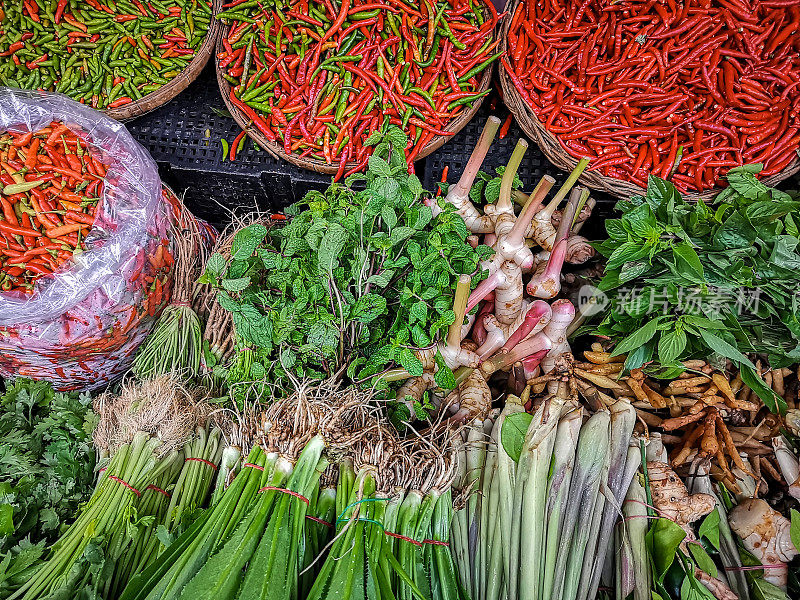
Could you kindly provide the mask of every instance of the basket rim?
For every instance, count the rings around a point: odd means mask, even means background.
[[[268,140],[241,110],[230,101],[232,86],[224,77],[219,65],[220,60],[219,56],[223,49],[222,39],[229,29],[221,26],[221,34],[216,44],[217,48],[215,63],[216,76],[224,103],[239,127],[261,147],[277,159],[286,161],[299,167],[319,173],[334,175],[339,171],[339,165],[336,161],[329,164],[320,159],[303,157],[285,152],[281,144]],[[438,149],[470,122],[479,109],[486,96],[482,96],[477,99],[470,108],[447,123],[443,130],[453,133],[449,136],[435,135],[416,156],[414,162],[419,161]],[[491,85],[494,62],[483,71],[476,93],[486,92]],[[345,172],[356,167],[358,162],[346,162],[345,167]],[[497,36],[497,28],[492,32]]]
[[[548,160],[557,167],[569,172],[577,165],[579,161],[563,150],[557,137],[545,128],[523,97],[506,71],[501,62],[498,66],[498,76],[506,106],[513,114],[516,121],[525,134],[534,141]],[[620,198],[646,194],[646,189],[634,182],[604,175],[597,171],[584,171],[578,180],[594,189],[598,189]],[[760,180],[764,184],[771,187],[800,172],[800,147],[798,153],[793,161],[783,168],[780,172]],[[678,188],[683,198],[692,201],[701,200],[705,201],[712,200],[727,187],[716,186],[701,192],[685,191]],[[508,48],[508,36],[511,19],[505,19],[500,28],[500,50],[507,54]],[[506,10],[512,15],[522,0],[510,0]]]
[[[217,39],[220,34],[222,27],[216,16],[222,8],[223,0],[211,0],[212,15],[206,35],[196,54],[186,67],[171,80],[156,90],[135,101],[115,109],[109,109],[101,111],[110,117],[122,122],[128,121],[142,116],[156,110],[176,97],[195,81],[208,63],[217,46]]]

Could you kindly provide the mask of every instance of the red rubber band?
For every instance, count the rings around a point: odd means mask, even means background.
[[[244,463],[243,468],[250,467],[251,467],[263,472],[264,471],[264,467],[256,464],[250,463]]]
[[[422,544],[427,544],[440,546],[449,547],[449,543],[447,542],[440,541],[431,539],[426,539],[422,541]]]
[[[214,470],[216,471],[217,469],[217,465],[205,459],[197,457],[189,457],[185,459],[185,462],[194,461],[203,463],[209,466]]]
[[[384,533],[388,536],[404,541],[414,544],[416,546],[421,547],[422,543],[417,541],[413,539],[396,533],[385,531]]]
[[[313,516],[307,515],[306,514],[306,519],[310,520],[317,523],[324,525],[328,527],[333,527],[333,524],[322,519]]]
[[[141,492],[135,488],[131,485],[120,478],[114,475],[109,475],[108,478],[117,482],[121,484],[128,489],[136,494],[137,497],[141,497]]]
[[[151,484],[145,489],[148,490],[153,490],[162,494],[167,498],[171,498],[170,494],[164,490],[156,486]]]
[[[257,491],[260,493],[266,491],[276,491],[288,494],[297,498],[303,501],[308,505],[310,504],[309,500],[305,497],[298,493],[288,489],[271,486],[264,486]]]

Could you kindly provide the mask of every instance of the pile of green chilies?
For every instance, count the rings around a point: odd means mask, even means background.
[[[196,54],[206,36],[212,17],[211,0],[17,0],[0,6],[0,84],[15,88],[61,92],[78,101],[99,109],[114,109],[140,99],[164,86],[186,68]]]
[[[337,180],[349,165],[351,173],[366,167],[371,150],[364,142],[372,132],[383,131],[391,124],[399,125],[410,135],[406,154],[410,164],[435,136],[452,135],[445,127],[458,115],[486,93],[477,91],[481,74],[500,54],[492,54],[498,43],[492,39],[498,16],[491,3],[484,0],[425,0],[413,6],[399,0],[301,0],[233,0],[218,17],[229,25],[223,40],[224,49],[218,56],[218,67],[232,87],[229,98],[269,141],[278,143],[285,153],[316,159],[338,167]],[[484,18],[484,9],[492,16]]]

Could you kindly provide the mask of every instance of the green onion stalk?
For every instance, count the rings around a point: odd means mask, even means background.
[[[131,533],[139,531],[138,510],[142,503],[158,499],[144,494],[149,485],[156,485],[170,474],[180,457],[180,450],[197,422],[196,399],[180,387],[172,377],[167,376],[124,387],[120,396],[104,395],[96,399],[95,408],[101,419],[94,433],[94,444],[111,458],[92,497],[63,535],[50,549],[47,559],[36,572],[11,598],[29,600],[58,596],[69,597],[77,589],[94,580],[93,587],[97,588],[96,571],[85,568],[86,552],[96,547],[112,556],[129,546]]]
[[[132,513],[129,526],[115,531],[108,546],[106,564],[103,570],[109,575],[105,578],[103,598],[117,598],[133,573],[141,563],[143,554],[155,537],[156,528],[166,520],[170,499],[168,490],[173,486],[179,475],[183,461],[183,453],[176,453],[169,468],[164,471],[154,484],[149,485],[142,492],[137,504],[131,507]]]
[[[148,377],[165,373],[176,372],[188,379],[194,379],[200,375],[203,352],[203,326],[193,303],[197,298],[197,281],[201,274],[209,254],[209,247],[201,232],[198,220],[180,203],[180,212],[172,223],[171,232],[174,254],[171,302],[161,313],[151,333],[139,349],[133,364],[133,372],[140,377]]]
[[[301,564],[299,598],[306,598],[313,585],[322,562],[320,558],[333,536],[334,525],[336,518],[336,475],[338,471],[333,465],[322,476],[319,487],[313,495],[309,506],[304,538],[300,541],[304,544],[301,549],[302,557]]]
[[[191,525],[192,520],[200,514],[199,510],[204,504],[214,479],[221,452],[221,442],[222,430],[216,425],[206,424],[197,428],[194,435],[184,446],[175,476],[146,491],[158,495],[159,505],[163,510],[153,513],[154,517],[135,544],[118,563],[118,569],[108,583],[105,598],[117,598],[133,576],[155,560],[164,547],[164,542],[178,535]]]

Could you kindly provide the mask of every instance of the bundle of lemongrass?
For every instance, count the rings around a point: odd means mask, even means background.
[[[472,600],[587,600],[595,598],[611,541],[616,518],[641,459],[638,447],[629,447],[636,417],[629,403],[621,400],[609,410],[587,415],[562,381],[556,393],[534,402],[535,415],[526,414],[520,399],[510,395],[504,409],[464,431],[459,450],[459,474],[454,487],[459,490],[458,509],[454,517],[451,546],[463,586]]]
[[[218,443],[197,442],[208,434],[204,420],[209,411],[196,392],[190,393],[172,376],[162,376],[142,383],[126,385],[120,395],[105,394],[97,399],[95,410],[101,417],[93,437],[100,455],[107,457],[95,492],[75,521],[52,547],[47,560],[12,597],[32,600],[36,598],[69,597],[75,591],[88,586],[108,593],[118,588],[117,579],[123,580],[150,555],[143,552],[148,546],[154,523],[176,523],[166,496],[172,491],[176,494],[173,500],[185,506],[196,506],[202,503],[211,485],[212,475],[193,475],[185,460],[196,454],[211,463],[218,461]],[[105,557],[102,569],[88,569],[87,563],[96,562],[98,551]],[[180,489],[171,490],[176,480],[185,482]],[[218,441],[220,434],[212,432],[211,437]]]
[[[176,200],[174,218],[171,225],[171,239],[174,252],[172,280],[173,284],[170,304],[165,307],[151,333],[139,349],[133,365],[134,372],[141,378],[171,372],[178,372],[190,380],[200,375],[201,361],[203,354],[203,327],[199,314],[203,300],[200,296],[198,280],[208,259],[210,242],[201,229],[201,225],[182,202]]]

